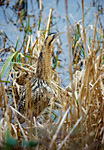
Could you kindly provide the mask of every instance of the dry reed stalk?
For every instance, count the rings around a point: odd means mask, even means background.
[[[39,4],[40,10],[41,12],[43,8],[42,0],[39,0]]]
[[[52,21],[52,14],[53,8],[50,9],[50,10],[48,19],[46,28],[45,39],[48,35],[50,24]]]
[[[70,111],[71,119],[71,128],[74,120],[73,118],[73,114],[77,112],[71,113],[73,112],[72,111],[72,105],[75,106],[75,95],[74,90],[75,92],[74,88],[75,89],[73,82],[73,75],[72,68],[72,64],[71,59],[72,61],[71,57],[72,59],[71,52],[71,44],[72,36],[73,28],[70,24],[69,26],[68,17],[68,7],[67,0],[65,0],[66,11],[66,15],[67,29],[67,36],[68,40],[69,54],[69,71],[71,80],[72,94],[72,102]],[[66,101],[67,103],[67,100]],[[75,109],[74,110],[75,112]]]
[[[82,19],[83,29],[83,33],[84,45],[85,58],[86,63],[87,61],[87,55],[86,42],[86,35],[85,31],[84,18],[84,0],[82,0]]]

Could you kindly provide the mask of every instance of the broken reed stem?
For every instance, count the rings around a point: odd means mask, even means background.
[[[85,31],[84,18],[84,0],[82,0],[82,18],[83,30],[83,34],[84,42],[84,46],[85,58],[85,62],[87,62],[87,58],[86,45],[86,35]]]

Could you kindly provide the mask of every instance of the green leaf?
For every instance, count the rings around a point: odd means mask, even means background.
[[[8,66],[13,58],[18,52],[14,52],[11,56],[9,56],[2,68],[0,73],[1,75],[1,79],[4,74]]]
[[[0,80],[0,82],[9,83],[11,82],[9,81]]]
[[[39,22],[38,31],[40,28],[41,22],[41,18],[40,16]]]
[[[76,103],[78,106],[78,101],[76,97],[75,98]]]
[[[16,50],[19,42],[19,38],[16,43],[15,50]]]
[[[54,69],[56,69],[58,61],[58,57],[60,56],[57,56],[56,61],[54,65]]]
[[[11,134],[9,129],[7,129],[6,136],[5,135],[6,145],[11,146],[16,146],[18,144],[17,140],[11,137]]]
[[[23,141],[23,146],[36,147],[39,143],[39,141]]]

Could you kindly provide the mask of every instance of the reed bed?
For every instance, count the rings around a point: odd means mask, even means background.
[[[21,92],[24,86],[35,74],[36,69],[37,65],[37,60],[45,39],[48,34],[50,30],[50,25],[52,21],[52,13],[53,9],[50,9],[49,15],[45,31],[37,30],[37,40],[32,35],[28,35],[23,42],[23,50],[16,50],[13,46],[9,49],[11,54],[3,66],[0,73],[1,77],[0,82],[0,147],[3,149],[31,149],[35,148],[40,150],[43,149],[58,149],[56,150],[65,149],[77,149],[90,150],[94,149],[98,150],[99,149],[104,150],[104,84],[104,30],[97,28],[97,24],[99,13],[96,17],[95,24],[94,26],[90,25],[85,28],[84,21],[84,13],[83,0],[82,1],[82,21],[77,22],[74,26],[71,25],[68,20],[68,10],[67,1],[65,1],[66,9],[67,32],[69,51],[69,63],[70,83],[65,89],[60,86],[58,72],[52,68],[52,75],[51,84],[53,91],[54,95],[50,103],[50,105],[47,109],[43,111],[41,115],[37,118],[33,117],[29,121],[26,116],[21,116],[25,118],[25,123],[21,125],[17,118],[17,114],[21,114],[17,111],[18,101],[20,97]],[[8,65],[10,69],[5,79],[2,79]],[[88,31],[92,33],[92,38],[87,35]],[[5,48],[0,50],[0,56],[5,50]],[[58,40],[57,43],[61,48],[61,46]],[[73,64],[71,61],[73,57]]]

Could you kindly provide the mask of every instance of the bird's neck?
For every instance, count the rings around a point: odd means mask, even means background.
[[[51,47],[50,49],[46,47],[43,47],[42,51],[40,52],[40,56],[39,56],[37,64],[36,77],[44,80],[48,82],[50,81],[51,77]]]

